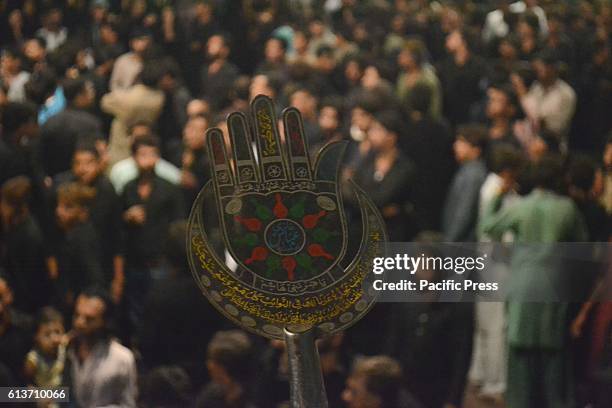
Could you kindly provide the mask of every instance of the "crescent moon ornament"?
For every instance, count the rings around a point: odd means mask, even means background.
[[[373,203],[357,185],[350,181],[350,188],[359,206],[361,222],[347,225],[339,182],[341,158],[346,147],[344,142],[330,143],[320,151],[314,164],[310,162],[301,115],[296,108],[283,110],[284,140],[279,137],[273,102],[260,94],[251,104],[255,133],[250,134],[246,115],[232,112],[227,119],[232,149],[226,146],[222,132],[216,128],[209,129],[206,135],[212,178],[204,187],[195,201],[190,214],[187,241],[189,264],[195,280],[203,293],[221,314],[246,330],[271,339],[283,339],[287,342],[291,376],[291,402],[294,407],[327,406],[314,340],[319,335],[345,330],[366,314],[376,300],[376,291],[370,290],[372,258],[383,255],[386,234],[381,216]],[[358,239],[358,243],[348,241]]]

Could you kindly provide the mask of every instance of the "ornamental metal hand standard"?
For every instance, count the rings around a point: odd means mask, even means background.
[[[250,132],[247,117],[239,112],[230,114],[227,120],[231,149],[226,145],[222,131],[216,127],[206,131],[207,145],[213,179],[204,186],[194,204],[189,218],[188,245],[189,264],[195,279],[209,301],[225,316],[245,329],[266,337],[285,340],[289,359],[291,402],[293,407],[327,407],[320,366],[314,340],[319,336],[345,329],[362,317],[375,302],[375,292],[368,290],[373,258],[382,254],[386,235],[383,222],[375,206],[355,184],[349,182],[360,208],[361,222],[357,230],[360,241],[351,255],[347,250],[352,226],[347,226],[338,180],[345,143],[328,144],[320,151],[314,164],[310,160],[301,115],[296,108],[288,108],[283,111],[284,140],[279,137],[273,102],[267,97],[260,95],[251,104],[254,132]],[[209,237],[216,234],[221,237],[223,249]],[[210,219],[210,206],[215,207],[217,219]],[[231,269],[226,265],[229,257],[237,266]]]

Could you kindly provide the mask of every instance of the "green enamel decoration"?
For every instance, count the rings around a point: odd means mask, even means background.
[[[256,207],[255,213],[258,218],[264,221],[268,221],[272,218],[272,214],[268,208],[262,205],[258,204]]]
[[[275,255],[270,255],[267,259],[266,263],[267,263],[268,268],[272,270],[277,269],[279,269],[281,265],[281,261],[279,257]]]
[[[299,266],[306,269],[311,270],[312,266],[312,261],[311,257],[305,254],[299,254],[295,257]]]
[[[289,211],[289,215],[294,219],[298,219],[304,216],[304,204],[303,200],[300,200],[300,201],[291,207]]]
[[[246,245],[250,247],[255,245],[257,244],[259,240],[256,234],[252,233],[247,233],[241,238],[236,239],[237,244]]]
[[[316,228],[313,233],[314,240],[317,242],[322,243],[326,242],[327,240],[331,235],[331,233],[324,229],[320,228]]]

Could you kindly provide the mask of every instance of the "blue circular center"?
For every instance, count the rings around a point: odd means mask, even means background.
[[[303,230],[300,225],[293,221],[288,219],[281,219],[273,222],[266,228],[265,235],[265,240],[268,247],[273,251],[281,255],[291,255],[300,251],[304,245],[305,239],[305,235]]]

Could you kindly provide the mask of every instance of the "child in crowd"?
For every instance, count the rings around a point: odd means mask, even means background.
[[[35,344],[34,348],[26,355],[24,370],[27,379],[29,383],[37,387],[45,388],[52,387],[58,387],[62,385],[65,362],[65,351],[68,338],[65,333],[63,317],[57,310],[51,307],[43,307],[40,311],[38,316],[34,340]]]

